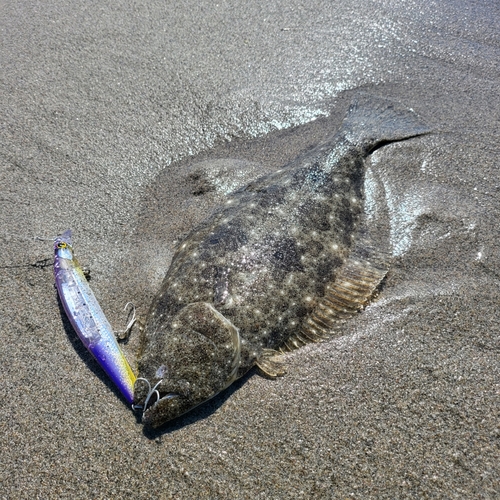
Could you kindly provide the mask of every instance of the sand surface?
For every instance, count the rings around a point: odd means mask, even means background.
[[[458,0],[423,2],[397,0],[238,2],[225,1],[145,2],[18,2],[7,0],[0,7],[0,352],[2,417],[0,421],[0,498],[343,498],[497,498],[500,494],[500,373],[499,352],[500,248],[499,96],[500,82],[500,10],[499,3]],[[379,149],[371,158],[371,167],[383,181],[389,207],[394,263],[379,299],[349,323],[342,337],[286,355],[288,375],[273,382],[252,372],[222,395],[158,432],[147,433],[81,344],[62,313],[53,285],[51,241],[34,241],[33,236],[52,237],[71,226],[79,262],[91,269],[91,285],[111,323],[121,330],[125,322],[124,304],[132,300],[143,316],[169,265],[176,242],[223,199],[234,183],[277,168],[336,130],[353,96],[360,90],[393,99],[417,111],[434,130],[432,135]],[[133,361],[138,335],[124,347]],[[214,189],[199,188],[200,178]]]

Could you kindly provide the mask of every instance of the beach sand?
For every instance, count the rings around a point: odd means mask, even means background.
[[[179,3],[87,2],[83,4],[52,0],[42,3],[5,2],[0,12],[1,41],[0,348],[2,418],[0,422],[0,498],[293,498],[497,498],[500,493],[499,428],[500,388],[499,340],[500,260],[499,244],[500,188],[499,156],[500,8],[492,2],[443,1],[435,4],[400,0],[254,3],[190,1]],[[91,271],[91,287],[117,331],[125,326],[124,304],[132,300],[143,318],[167,270],[176,243],[222,199],[232,184],[274,170],[329,135],[338,127],[351,100],[360,91],[386,97],[412,108],[434,129],[431,135],[383,147],[371,156],[371,168],[383,180],[389,207],[394,263],[378,299],[348,323],[343,336],[286,355],[287,376],[272,381],[252,372],[216,398],[157,432],[146,431],[75,335],[59,304],[53,278],[51,241],[34,241],[34,236],[51,238],[71,226],[77,258]],[[205,189],[193,172],[218,178],[217,190]],[[124,348],[133,362],[138,340],[137,330]]]

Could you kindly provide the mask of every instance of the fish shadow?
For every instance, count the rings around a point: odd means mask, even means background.
[[[203,403],[197,407],[178,417],[155,429],[144,426],[143,433],[149,440],[160,440],[161,436],[175,432],[184,427],[188,426],[201,420],[205,419],[214,413],[237,391],[246,383],[248,379],[254,375],[256,369],[252,368],[245,375],[234,382],[226,389],[211,399]],[[137,421],[140,422],[140,414]]]
[[[57,293],[57,301],[64,329],[68,339],[72,345],[75,351],[80,358],[87,366],[94,375],[101,380],[108,389],[116,395],[118,399],[124,403],[130,409],[129,405],[125,400],[121,393],[89,351],[85,347],[81,341],[69,320]]]

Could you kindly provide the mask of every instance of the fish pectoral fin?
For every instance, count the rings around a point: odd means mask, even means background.
[[[205,302],[190,303],[186,306],[174,317],[173,324],[177,325],[176,328],[184,328],[195,332],[211,342],[219,354],[230,361],[228,380],[228,385],[236,379],[241,357],[241,343],[239,329],[228,319],[215,309],[212,304]]]
[[[176,316],[173,322],[196,331],[204,336],[218,346],[228,343],[234,348],[234,350],[239,352],[240,346],[239,330],[235,327],[231,321],[226,318],[210,304],[205,302],[197,302],[186,305]]]
[[[281,353],[272,349],[263,349],[262,355],[256,363],[258,367],[265,375],[269,377],[274,378],[285,375],[286,371],[282,357]]]

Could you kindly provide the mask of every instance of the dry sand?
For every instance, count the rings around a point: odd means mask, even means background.
[[[0,350],[2,415],[0,442],[0,498],[9,498],[389,498],[497,498],[500,494],[499,242],[500,182],[499,162],[500,10],[497,2],[443,1],[437,2],[387,1],[243,2],[64,2],[7,2],[0,8],[1,126],[0,265]],[[33,241],[33,236],[53,236],[71,226],[79,261],[91,269],[91,285],[113,325],[124,325],[123,305],[131,299],[143,316],[166,270],[176,241],[223,198],[226,181],[272,170],[323,138],[339,124],[352,96],[359,90],[393,98],[416,110],[434,129],[433,135],[380,149],[372,157],[372,167],[383,180],[388,197],[395,262],[379,299],[349,323],[344,336],[321,345],[312,345],[287,356],[288,375],[274,382],[252,373],[223,394],[157,433],[147,433],[73,333],[59,306],[53,285],[51,243]],[[219,172],[220,190],[201,194],[190,174],[197,169],[207,173]],[[133,359],[136,335],[125,348]]]

